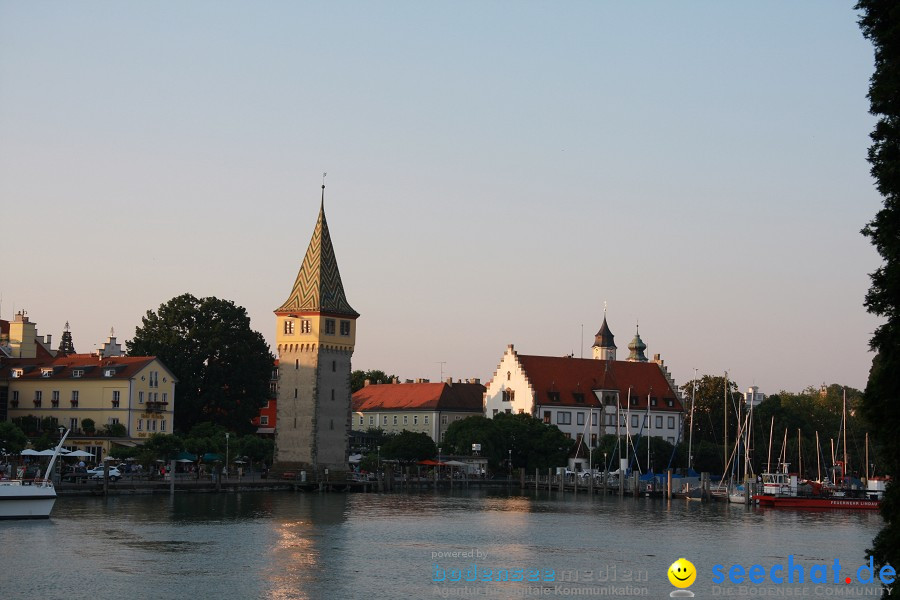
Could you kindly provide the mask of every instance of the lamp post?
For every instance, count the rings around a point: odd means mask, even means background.
[[[377,470],[380,474],[380,446],[381,445],[377,446]]]
[[[511,480],[512,476],[512,459],[511,457],[512,451],[510,448],[508,452],[509,454],[509,458],[508,463],[509,473],[508,480]]]
[[[226,454],[225,469],[226,477],[228,474],[229,452],[229,444],[230,432],[226,432],[225,434],[226,440]]]

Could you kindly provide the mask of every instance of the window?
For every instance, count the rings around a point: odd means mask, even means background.
[[[508,381],[511,380],[511,373],[509,370],[507,373],[507,379]]]
[[[389,416],[385,415],[383,417],[383,425],[387,425],[388,423],[388,417]]]
[[[77,390],[73,390],[71,394],[71,400],[70,400],[72,409],[73,408],[78,408],[79,396],[79,391]]]
[[[576,436],[576,443],[580,446],[583,441],[583,435],[582,433],[578,433]]]
[[[11,372],[11,377],[14,378],[18,378],[22,376],[23,374],[23,370],[21,369],[12,369]]]
[[[335,335],[335,319],[325,319],[325,331],[326,335]]]
[[[51,392],[51,406],[54,408],[58,408],[59,404],[60,396],[60,392],[57,390],[55,390]]]
[[[512,402],[514,399],[515,391],[510,389],[505,389],[502,393],[502,401],[507,402]]]
[[[590,444],[592,448],[597,446],[597,434],[592,432],[591,436],[591,440]]]
[[[429,424],[429,417],[430,416],[426,415],[424,417],[424,423],[425,425]]]
[[[118,390],[114,390],[113,393],[112,400],[112,404],[113,408],[118,408],[120,403],[120,396],[121,392]]]
[[[637,399],[636,397],[632,397],[630,400],[630,405],[633,406],[637,406]]]
[[[369,425],[374,425],[374,416],[369,416]]]
[[[615,404],[615,397],[612,395],[608,395],[604,396],[604,404],[607,406],[614,406]]]
[[[406,425],[408,424],[408,416],[404,415],[403,418],[403,424]]]
[[[446,415],[442,415],[441,418],[441,424],[447,424],[448,422],[448,416]]]
[[[333,389],[331,389],[331,401],[334,401],[335,399],[335,390]]]
[[[548,398],[549,402],[553,402],[555,403],[560,401],[560,397],[559,392],[550,391],[549,393],[548,391]]]
[[[84,373],[85,372],[81,369],[74,369],[72,373],[73,378],[79,378],[83,377]]]
[[[557,411],[557,424],[571,425],[571,413],[567,411]]]
[[[295,362],[295,370],[298,370],[299,368],[299,359],[296,359]]]
[[[584,403],[584,394],[580,392],[577,392],[572,394],[576,403]]]
[[[672,399],[667,399],[666,402],[668,407],[674,407],[674,400]]]
[[[418,415],[414,415],[413,418],[413,424],[416,425],[418,424]]]
[[[499,411],[498,409],[493,409],[492,413],[492,417],[494,417],[498,415]]]
[[[543,416],[543,422],[546,424],[551,424],[552,419],[552,415],[551,411],[544,411]]]
[[[263,426],[267,426],[269,423],[269,417],[266,415],[260,417],[260,425]]]
[[[395,425],[399,424],[398,423],[398,416],[396,415],[394,415],[392,420],[392,424]]]
[[[117,418],[109,418],[109,424],[113,425],[119,423],[119,419]]]
[[[139,404],[145,403],[144,402],[144,393],[143,391],[139,391],[138,394],[138,398]]]
[[[44,378],[49,378],[52,374],[52,369],[42,369],[41,372],[41,376]]]
[[[138,419],[137,424],[137,429],[138,431],[142,431],[143,429],[143,419]]]
[[[19,404],[19,393],[17,390],[13,390],[12,395],[11,404],[13,408],[17,408]]]
[[[306,334],[310,333],[311,329],[310,319],[302,319],[301,322],[301,333],[306,333]]]
[[[332,361],[332,372],[336,372],[336,361]]]
[[[297,399],[298,397],[298,390],[299,389],[295,388],[294,393],[294,398]]]
[[[148,425],[149,425],[148,429],[155,432],[157,428],[157,422],[154,418],[153,420],[148,420]]]
[[[440,440],[443,442],[445,438],[446,431],[441,431],[440,436]]]
[[[284,323],[284,334],[289,335],[293,335],[294,333],[294,322],[291,320],[285,320]]]
[[[523,408],[519,408],[517,412],[519,413],[517,414],[524,414],[524,410]],[[460,418],[461,417],[456,417],[455,420],[459,420]]]
[[[653,397],[651,397],[650,400],[650,405],[653,406],[657,406],[658,400],[657,398]]]
[[[649,417],[646,415],[644,415],[643,420],[643,426],[645,427],[649,427]]]
[[[608,426],[614,426],[615,424],[615,420],[614,415],[608,413],[605,417],[605,425]]]
[[[35,390],[34,403],[34,407],[36,408],[40,408],[42,403],[42,391],[37,390],[36,392]]]
[[[631,424],[632,428],[637,428],[639,423],[639,416],[637,415],[632,415],[632,420]]]
[[[104,370],[104,377],[105,377],[109,378],[114,376],[116,372],[116,370],[112,368],[109,368]]]
[[[511,409],[506,408],[504,412],[507,414],[511,414]]]
[[[668,429],[674,429],[675,427],[675,417],[670,416],[669,418],[668,416]]]
[[[577,412],[576,415],[576,424],[582,427],[585,423],[585,413],[583,412]]]
[[[167,399],[167,394],[168,393],[164,392],[162,394],[162,403],[167,405],[168,404]]]
[[[340,320],[340,334],[343,336],[349,336],[351,331],[350,321],[344,320]]]
[[[361,416],[359,418],[359,424],[360,426],[364,425],[364,418],[365,417]]]
[[[598,414],[594,412],[592,412],[592,426],[596,427],[598,424]]]
[[[69,429],[74,430],[72,431],[78,430],[78,418],[70,418],[69,427]]]
[[[661,416],[656,416],[655,421],[655,427],[660,430],[663,426],[663,417]]]
[[[162,432],[166,431],[166,421],[167,420],[163,419],[161,420],[160,421],[160,431]]]

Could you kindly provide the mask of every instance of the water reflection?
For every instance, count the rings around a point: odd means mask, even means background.
[[[95,596],[100,589],[103,597],[133,597],[136,590],[147,590],[150,597],[318,599],[341,598],[368,600],[387,596],[433,596],[432,569],[436,563],[457,568],[476,563],[493,568],[529,567],[576,573],[618,573],[643,570],[650,574],[646,584],[654,595],[665,596],[671,590],[663,573],[675,558],[685,555],[699,568],[698,580],[708,581],[711,564],[775,564],[790,555],[809,562],[839,559],[848,566],[862,564],[862,554],[881,525],[880,516],[869,512],[823,513],[750,509],[736,505],[579,495],[523,494],[474,490],[446,493],[350,494],[253,493],[99,498],[60,498],[49,522],[0,522],[3,573],[17,575],[3,582],[3,598]],[[483,557],[435,558],[436,553],[476,549]]]

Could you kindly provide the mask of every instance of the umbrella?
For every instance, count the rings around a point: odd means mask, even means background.
[[[41,454],[37,451],[33,449],[26,449],[21,452],[21,455],[26,456],[36,456]]]
[[[66,454],[66,457],[93,457],[93,454],[86,452],[82,450],[77,450]]]
[[[40,456],[52,456],[56,453],[54,449],[48,449],[36,453],[35,455]],[[68,456],[68,452],[64,449],[60,449],[60,454]]]

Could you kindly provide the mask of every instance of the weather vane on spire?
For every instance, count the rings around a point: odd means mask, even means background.
[[[604,301],[604,317],[606,316],[607,310],[607,301]]]

